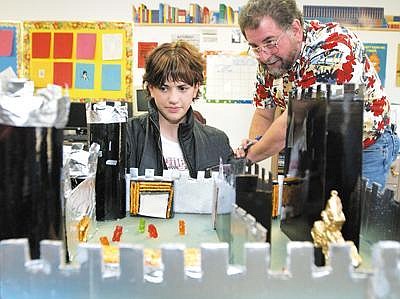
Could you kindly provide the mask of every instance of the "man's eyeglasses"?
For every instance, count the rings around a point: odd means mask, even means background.
[[[277,52],[278,50],[278,44],[280,40],[283,35],[283,31],[275,40],[270,40],[257,47],[249,46],[248,50],[248,54],[249,54],[256,57],[260,57],[261,52],[266,53],[272,54]]]

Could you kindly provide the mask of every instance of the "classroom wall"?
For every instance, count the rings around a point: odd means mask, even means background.
[[[131,4],[137,5],[144,2],[150,8],[157,8],[159,2],[165,2],[180,7],[188,7],[189,3],[197,1],[182,0],[167,1],[151,0],[142,1],[138,0],[133,1],[129,0],[118,0],[114,1],[98,0],[38,0],[34,1],[30,0],[16,0],[12,1],[7,1],[7,5],[2,5],[0,12],[0,20],[7,20],[35,19],[46,20],[78,20],[82,21],[86,20],[131,21]],[[299,0],[298,3],[301,6],[305,4],[324,5],[353,5],[377,7],[384,7],[386,14],[400,15],[400,1],[394,0],[389,0],[377,1],[371,0],[357,1],[350,3],[345,0],[332,1],[326,0],[317,1]],[[217,1],[219,0],[204,0],[198,2],[203,6],[207,6],[211,9],[216,9],[219,3],[225,3],[235,7],[243,5],[247,1],[243,0]]]
[[[105,21],[132,21],[132,5],[146,4],[148,8],[158,8],[159,2],[164,2],[178,7],[187,8],[192,1],[184,0],[167,1],[155,0],[138,1],[124,0],[109,1],[101,0],[38,0],[34,1],[30,0],[16,0],[12,1],[8,1],[7,5],[3,5],[0,11],[0,20],[18,21],[23,20],[67,20],[90,21],[104,20]],[[195,109],[199,110],[206,117],[207,123],[225,131],[230,139],[232,147],[236,147],[240,144],[240,140],[247,135],[254,107],[249,104],[209,104],[199,100],[195,105]],[[378,2],[374,0],[365,0],[363,1],[357,1],[351,5],[378,7],[385,7],[385,14],[396,15],[400,15],[400,1],[396,0],[384,0]],[[400,31],[393,34],[378,32],[371,35],[367,32],[361,33],[361,37],[367,39],[371,42],[386,42],[385,38],[389,39],[391,44],[395,45],[400,42]],[[219,3],[225,3],[235,8],[246,3],[244,0],[218,1],[214,0],[199,1],[201,6],[207,6],[212,10],[217,10]],[[298,0],[299,7],[305,4],[324,5],[350,5],[347,0],[334,1],[322,0],[316,1]],[[393,66],[395,62],[395,52],[389,52],[387,65]],[[398,94],[397,89],[389,92],[391,97],[396,96],[396,101],[400,101],[397,97]],[[262,165],[268,169],[270,168],[269,159]],[[394,80],[394,75],[388,74],[386,80]],[[143,30],[142,27],[135,27],[135,30]],[[157,36],[156,31],[153,35]]]

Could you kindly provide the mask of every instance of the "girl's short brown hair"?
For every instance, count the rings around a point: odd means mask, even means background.
[[[179,40],[171,43],[164,43],[155,48],[146,59],[145,69],[145,73],[143,76],[143,84],[148,90],[148,85],[160,87],[170,80],[176,82],[181,81],[193,86],[198,85],[196,84],[202,85],[204,81],[204,69],[205,61],[198,49],[186,41]],[[196,99],[199,95],[199,91],[196,97]]]

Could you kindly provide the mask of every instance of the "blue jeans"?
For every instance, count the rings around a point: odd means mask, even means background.
[[[384,131],[384,132],[377,140],[374,144],[370,146],[363,150],[362,169],[362,174],[363,178],[368,180],[368,185],[371,186],[373,182],[378,183],[381,191],[385,186],[387,175],[389,171],[390,167],[392,163],[396,158],[399,151],[399,138],[395,132],[389,128]]]

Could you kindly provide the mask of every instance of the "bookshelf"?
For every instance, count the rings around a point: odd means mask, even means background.
[[[197,3],[191,3],[186,7],[177,7],[165,2],[160,2],[157,8],[149,8],[146,4],[142,3],[138,5],[133,5],[132,8],[133,23],[139,23],[150,24],[154,23],[159,24],[238,24],[239,8],[235,9],[230,5],[223,3],[219,3],[217,9],[211,10],[206,6],[202,6]]]
[[[370,27],[386,28],[387,26],[384,14],[384,8],[382,7],[349,6],[313,5],[303,5],[303,14],[305,19],[317,19],[324,23],[329,22],[337,22],[346,26],[365,27],[363,26]]]

